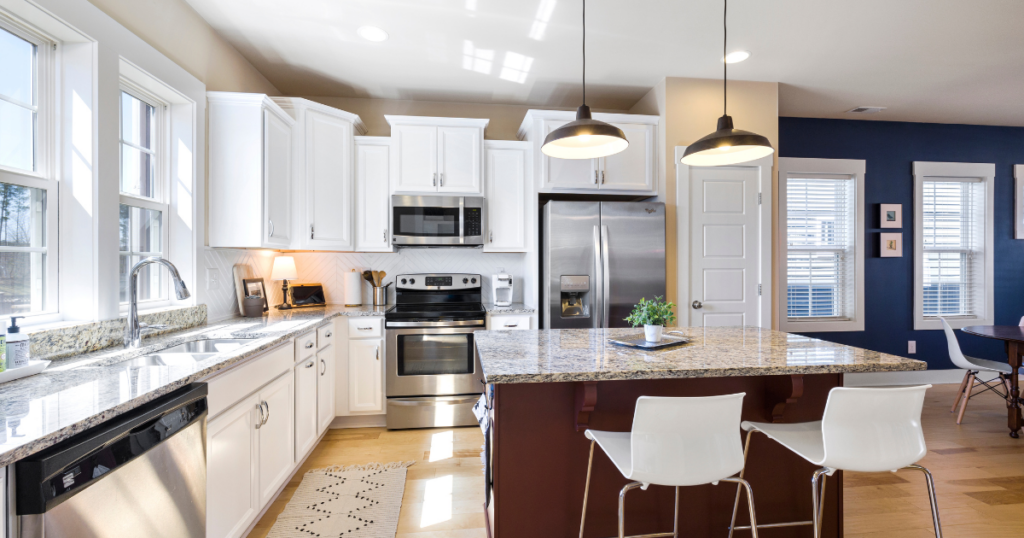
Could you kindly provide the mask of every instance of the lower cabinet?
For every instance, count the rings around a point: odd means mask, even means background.
[[[289,477],[293,469],[294,457],[294,420],[293,377],[290,373],[279,378],[259,392],[265,411],[264,421],[258,432],[259,442],[258,455],[259,467],[258,472],[260,491],[260,506],[264,506],[272,500],[280,487]]]
[[[315,417],[318,423],[316,429],[317,437],[329,428],[335,416],[335,397],[334,393],[335,377],[335,346],[331,345],[317,352],[316,358],[317,362],[316,393],[317,397]]]
[[[348,408],[349,412],[359,413],[384,412],[383,389],[383,339],[379,338],[371,339],[353,339],[348,342],[348,393],[349,397]]]
[[[318,402],[318,395],[317,391],[319,378],[319,362],[317,356],[313,356],[297,364],[294,369],[295,387],[295,462],[299,462],[316,443],[318,438],[318,418],[317,414]]]

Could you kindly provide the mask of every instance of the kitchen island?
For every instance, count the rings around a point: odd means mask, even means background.
[[[488,435],[490,488],[488,518],[493,537],[578,536],[590,442],[583,436],[586,429],[630,431],[636,399],[640,396],[705,396],[744,392],[743,420],[766,422],[796,422],[821,420],[829,390],[842,385],[844,373],[925,370],[924,362],[756,327],[679,328],[677,333],[692,339],[687,345],[655,351],[621,347],[606,340],[643,332],[635,329],[613,329],[476,332],[475,341],[490,393],[493,424]],[[765,437],[756,435],[751,443],[746,475],[753,487],[759,524],[810,519],[811,509],[810,480],[815,467]],[[736,487],[724,484],[681,489],[679,536],[698,537],[727,536]],[[628,482],[599,450],[595,453],[585,537],[616,535],[618,491]],[[654,486],[647,491],[630,493],[626,502],[626,534],[662,533],[672,529],[674,489]],[[822,537],[842,536],[842,472],[837,472],[827,486]],[[774,538],[811,536],[809,526],[768,530]],[[736,524],[749,524],[743,504]],[[737,536],[749,536],[748,531],[737,531]]]

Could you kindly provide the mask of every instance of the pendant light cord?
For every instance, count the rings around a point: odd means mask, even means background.
[[[582,39],[582,58],[583,62],[582,83],[582,89],[583,93],[582,100],[584,107],[586,104],[586,13],[586,0],[583,0],[582,23],[583,28]]]
[[[723,69],[724,73],[723,80],[723,115],[727,115],[727,68],[728,64],[727,57],[727,0],[724,0],[723,21]]]

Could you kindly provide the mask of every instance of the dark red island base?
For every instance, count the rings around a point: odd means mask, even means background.
[[[829,389],[842,385],[842,374],[809,375],[511,384],[495,385],[492,440],[493,497],[489,514],[493,538],[550,537],[578,537],[590,443],[583,435],[588,426],[599,430],[630,431],[636,399],[640,396],[706,396],[745,392],[743,420],[794,422],[821,420]],[[817,468],[760,434],[753,435],[745,475],[753,488],[759,524],[811,519],[811,475]],[[680,488],[680,537],[726,537],[737,486],[723,482],[719,485]],[[617,495],[627,481],[598,447],[595,452],[585,537],[617,536]],[[668,532],[673,528],[674,488],[651,486],[648,491],[632,490],[626,500],[626,535]],[[838,472],[827,480],[822,537],[842,537],[842,472]],[[811,527],[763,529],[771,538],[812,537]],[[741,501],[736,525],[749,525],[745,501]],[[734,536],[750,536],[749,531],[737,530]]]

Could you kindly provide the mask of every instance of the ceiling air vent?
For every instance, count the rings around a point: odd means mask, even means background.
[[[886,107],[868,106],[860,106],[847,111],[848,113],[865,114],[872,114],[880,112],[886,109]]]

